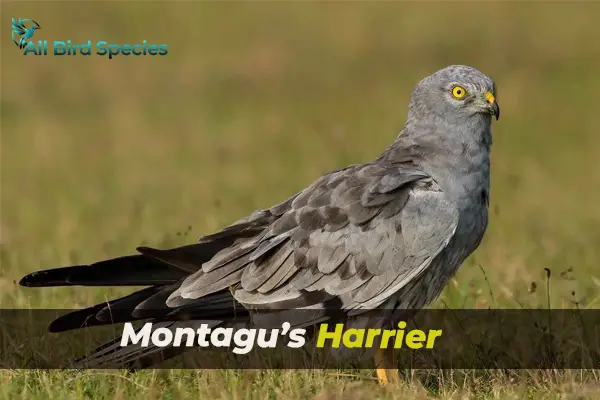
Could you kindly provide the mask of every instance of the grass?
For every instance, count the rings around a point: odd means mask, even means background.
[[[571,307],[598,308],[600,299],[598,263],[600,248],[600,135],[599,105],[600,33],[595,25],[600,4],[592,2],[517,3],[513,2],[339,3],[213,2],[27,2],[2,2],[1,138],[0,307],[79,308],[126,293],[128,289],[60,288],[25,290],[14,283],[24,274],[37,269],[124,255],[143,243],[156,246],[179,245],[216,230],[256,209],[280,202],[328,170],[373,159],[392,141],[404,122],[410,89],[418,79],[448,64],[472,64],[496,79],[503,118],[494,127],[490,228],[479,250],[466,262],[434,307]],[[145,371],[140,373],[1,370],[1,398],[131,398],[140,396],[168,398],[461,398],[494,399],[519,398],[598,398],[600,387],[595,371],[521,371],[510,373],[471,371],[424,372],[425,381],[415,371],[403,383],[383,389],[375,386],[373,373],[364,370],[347,376],[335,371]],[[8,38],[8,16],[35,18],[42,26],[35,39],[86,41],[138,42],[144,39],[170,45],[167,57],[23,57]],[[553,272],[548,293],[544,267]]]

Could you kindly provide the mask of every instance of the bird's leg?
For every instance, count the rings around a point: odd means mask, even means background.
[[[391,380],[395,382],[399,381],[399,374],[396,366],[394,362],[394,348],[386,348],[384,349],[380,348],[376,350],[375,357],[375,362],[378,381],[382,385],[388,384]]]

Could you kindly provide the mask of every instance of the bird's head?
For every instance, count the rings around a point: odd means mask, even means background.
[[[459,123],[470,121],[477,118],[491,122],[491,116],[495,116],[497,120],[500,115],[500,109],[496,99],[496,88],[493,80],[475,68],[461,65],[452,65],[438,71],[422,80],[416,85],[411,98],[411,112],[417,118],[421,118],[431,116]]]

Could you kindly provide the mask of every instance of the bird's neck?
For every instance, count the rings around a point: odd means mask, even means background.
[[[443,190],[454,197],[460,198],[471,195],[483,189],[489,189],[490,162],[491,132],[491,119],[484,116],[480,118],[474,118],[469,122],[472,126],[462,125],[463,132],[477,132],[477,134],[469,135],[456,134],[439,127],[445,124],[433,123],[426,124],[418,122],[407,123],[396,140],[380,157],[392,163],[409,163],[422,170],[436,180]]]

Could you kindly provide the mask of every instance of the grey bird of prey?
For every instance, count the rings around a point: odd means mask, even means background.
[[[176,317],[181,310],[196,310],[201,319],[226,321],[233,316],[233,309],[296,309],[309,308],[336,309],[350,316],[378,308],[388,310],[419,309],[437,298],[445,285],[468,255],[478,247],[487,227],[490,181],[491,116],[499,117],[494,81],[476,69],[468,66],[454,65],[442,69],[420,81],[413,90],[409,106],[407,122],[394,142],[374,161],[332,171],[280,204],[258,211],[218,232],[201,238],[196,244],[165,250],[140,247],[137,254],[93,263],[34,272],[21,279],[20,285],[31,287],[66,286],[149,286],[128,296],[68,314],[53,322],[49,329],[56,332],[90,326],[153,318],[176,327]],[[148,360],[157,348],[113,348],[119,358],[125,363]],[[106,354],[102,350],[86,358],[91,365],[103,366]],[[161,349],[161,354],[168,356],[178,353]],[[377,371],[381,382],[387,379]]]

